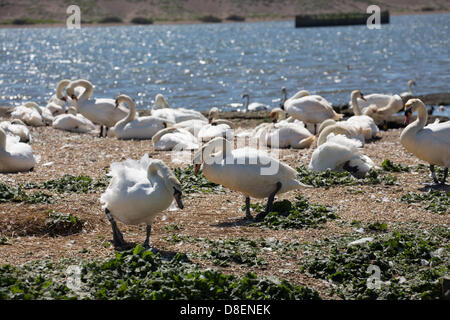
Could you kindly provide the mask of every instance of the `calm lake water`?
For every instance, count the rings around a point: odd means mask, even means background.
[[[228,104],[242,102],[241,95],[248,92],[252,101],[258,101],[274,107],[279,103],[281,87],[286,86],[290,95],[301,89],[322,95],[334,104],[348,102],[351,90],[360,89],[364,93],[400,93],[407,90],[407,80],[416,79],[415,93],[450,92],[450,13],[433,15],[393,16],[389,25],[382,25],[381,30],[370,30],[365,26],[355,26],[294,29],[294,22],[279,22],[151,26],[88,27],[77,30],[57,28],[0,29],[0,105],[14,105],[30,100],[44,104],[54,92],[57,82],[64,78],[74,79],[86,78],[95,84],[94,97],[113,97],[123,92],[135,99],[139,109],[151,107],[156,93],[163,93],[173,107],[182,107],[204,110],[216,106],[228,111],[233,108]]]

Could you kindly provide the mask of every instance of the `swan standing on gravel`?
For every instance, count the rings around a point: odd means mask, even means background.
[[[112,226],[113,238],[113,243],[116,248],[124,246],[126,244],[120,231],[114,219],[115,218],[124,223],[130,225],[146,224],[146,238],[144,244],[145,249],[150,249],[149,241],[151,230],[151,226],[157,214],[167,209],[175,199],[179,208],[183,210],[183,204],[181,199],[182,191],[180,183],[163,161],[149,158],[146,154],[138,161],[130,159],[120,163],[116,162],[111,164],[109,175],[113,177],[107,189],[101,196],[100,201],[102,202],[106,215]]]
[[[188,131],[182,128],[171,127],[159,131],[153,136],[152,141],[155,150],[162,151],[177,150],[175,151],[190,150],[195,150],[199,148],[199,144],[197,138]]]
[[[26,143],[31,142],[31,137],[29,129],[27,127],[24,122],[18,119],[17,119],[10,121],[6,121],[0,122],[0,128],[7,134],[18,136],[20,138],[20,142],[22,142]]]
[[[319,99],[320,96],[310,96],[308,92],[303,89],[291,98],[286,101],[280,108],[284,110],[293,118],[303,121],[305,123],[310,123],[314,124],[314,132],[317,132],[317,128],[316,125],[328,119],[339,120],[343,118],[343,115],[336,113],[330,103],[325,99]]]
[[[249,95],[248,93],[244,93],[242,97],[245,100],[243,108],[244,108],[245,112],[249,112],[264,111],[269,109],[269,106],[262,104],[264,103],[255,102],[249,103],[250,100]]]
[[[72,132],[79,133],[88,133],[95,130],[95,126],[90,120],[86,118],[82,115],[77,113],[75,107],[71,107],[66,111],[69,113],[56,116],[53,122],[52,127],[56,129]]]
[[[128,112],[127,108],[121,107],[115,108],[115,99],[91,99],[94,89],[92,83],[86,80],[81,79],[79,80],[73,81],[65,88],[68,95],[73,101],[73,103],[79,113],[94,123],[100,125],[100,138],[104,135],[104,126],[106,127],[105,132],[106,137],[108,129],[114,127],[116,123],[127,116]],[[76,87],[81,87],[86,90],[78,97],[75,91]]]
[[[122,94],[117,97],[115,101],[115,108],[118,108],[121,103],[126,103],[129,109],[128,114],[125,118],[117,122],[114,128],[115,136],[119,139],[150,139],[159,131],[173,124],[167,120],[153,116],[140,117],[136,117],[136,109],[134,101],[129,96]]]
[[[29,171],[34,168],[37,163],[32,151],[32,148],[27,144],[19,142],[19,137],[15,136],[7,136],[5,132],[0,128],[0,173],[11,173]]]
[[[152,107],[151,115],[161,118],[166,119],[174,123],[178,123],[183,121],[195,119],[200,120],[207,121],[206,117],[201,114],[200,112],[183,108],[174,109],[170,108],[169,104],[165,98],[162,94],[157,94],[155,98],[155,103],[153,109]]]
[[[317,141],[323,141],[322,135],[327,135],[326,142],[319,145],[317,149],[313,152],[308,169],[315,172],[325,171],[328,169],[339,172],[348,171],[357,178],[361,178],[365,176],[369,170],[375,167],[373,161],[367,156],[362,154],[360,149],[361,145],[361,142],[357,140],[348,138],[344,135],[340,134],[336,135],[333,133],[329,134],[327,130],[323,130]]]
[[[249,148],[249,147],[232,150],[232,143],[224,138],[215,138],[202,147],[194,156],[195,172],[196,174],[203,164],[203,172],[206,178],[212,182],[223,185],[225,187],[235,191],[240,192],[246,197],[246,217],[249,219],[254,219],[250,213],[250,197],[260,198],[264,198],[268,197],[266,211],[256,218],[259,219],[268,214],[271,210],[275,195],[283,193],[303,187],[310,187],[303,184],[296,179],[297,175],[296,170],[272,157],[268,154],[260,150]]]
[[[439,182],[435,174],[434,167],[441,166],[445,168],[443,180],[440,183],[444,186],[450,164],[450,121],[442,122],[437,122],[425,126],[428,120],[428,116],[425,105],[420,99],[410,99],[405,105],[405,123],[408,124],[412,113],[418,111],[418,118],[407,126],[402,132],[400,136],[400,141],[406,150],[412,153],[418,158],[429,163],[432,178],[437,185]]]

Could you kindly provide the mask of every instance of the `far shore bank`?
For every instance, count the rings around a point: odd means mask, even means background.
[[[206,23],[199,20],[168,20],[160,21],[156,20],[151,24],[137,24],[129,22],[111,23],[101,23],[97,22],[93,23],[82,23],[80,28],[89,27],[109,27],[132,26],[144,26],[163,25],[206,24]],[[249,22],[247,23],[267,22],[288,21],[292,21],[293,25],[295,22],[295,15],[287,17],[275,17],[253,18],[246,18],[245,21],[239,21],[223,20],[214,24],[223,24]],[[20,25],[14,24],[0,24],[0,28],[10,29],[27,28],[66,28],[66,23],[41,23]],[[442,14],[449,14],[450,11],[436,11],[390,12],[390,16],[419,15]]]

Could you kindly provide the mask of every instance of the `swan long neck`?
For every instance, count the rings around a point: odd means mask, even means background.
[[[62,92],[65,87],[70,83],[70,80],[66,79],[62,79],[58,84],[56,90],[56,96],[58,99],[62,99],[64,97],[63,92]]]
[[[199,156],[203,157],[201,162],[209,164],[211,164],[212,153],[217,150],[218,150],[224,154],[224,158],[227,157],[231,156],[231,152],[233,147],[230,141],[227,140],[223,138],[215,138],[208,143],[204,146],[203,147],[195,157],[194,160],[198,158]]]
[[[42,111],[39,107],[35,102],[28,102],[23,105],[28,108],[34,109],[41,115],[42,115]]]
[[[424,128],[428,120],[428,114],[425,106],[422,102],[417,104],[416,104],[414,109],[413,112],[417,110],[418,114],[418,116],[416,120],[407,126],[404,130],[405,133],[416,133]]]
[[[2,128],[0,128],[0,149],[5,149],[6,147],[6,135]]]
[[[244,109],[248,111],[249,101],[249,95],[246,95],[244,96],[245,100],[244,105]]]
[[[136,107],[134,102],[130,97],[126,96],[121,96],[117,99],[117,103],[119,104],[123,102],[124,102],[128,105],[129,109],[128,114],[124,119],[120,120],[120,125],[124,125],[135,119],[136,111]]]
[[[409,81],[408,82],[408,90],[412,95],[412,85],[415,83],[411,80]]]
[[[152,137],[152,142],[154,146],[157,142],[159,142],[162,137],[166,134],[171,133],[178,130],[178,128],[174,127],[169,127],[171,128],[166,128],[159,131]]]
[[[79,100],[86,100],[90,98],[93,94],[94,88],[91,82],[87,80],[79,80],[72,82],[73,83],[69,86],[72,88],[73,91],[76,87],[80,86],[84,88],[85,88],[85,90],[78,99]]]
[[[339,125],[332,125],[325,127],[320,134],[318,139],[317,142],[317,146],[319,146],[326,142],[329,134],[334,133],[335,135],[340,134],[342,134],[350,138],[351,138],[351,134],[349,130]]]
[[[180,183],[169,167],[161,160],[154,159],[150,164],[147,169],[147,176],[150,181],[152,177],[153,176],[158,175],[158,171],[160,174],[160,176],[164,182],[164,186],[166,187],[169,192],[172,192],[171,187],[172,184],[178,185],[181,190],[181,188]]]
[[[356,94],[353,94],[352,92],[351,98],[353,109],[355,115],[362,115],[362,113],[359,105],[357,99]]]

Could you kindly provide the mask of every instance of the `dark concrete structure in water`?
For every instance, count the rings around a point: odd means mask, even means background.
[[[326,14],[304,15],[296,15],[295,24],[295,28],[309,27],[332,26],[360,25],[365,25],[368,19],[373,13],[334,13],[332,14]],[[385,24],[389,23],[389,11],[381,11],[380,14],[380,23]]]

